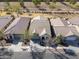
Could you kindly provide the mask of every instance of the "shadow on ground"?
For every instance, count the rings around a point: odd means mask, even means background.
[[[12,55],[13,55],[13,51],[11,50],[6,49],[8,48],[1,48],[0,51],[0,59],[11,59]]]

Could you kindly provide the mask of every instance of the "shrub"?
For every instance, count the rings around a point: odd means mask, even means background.
[[[49,6],[49,8],[53,9],[56,8],[56,4],[52,3],[50,3]]]
[[[32,2],[36,5],[37,5],[41,4],[41,0],[32,0]]]
[[[54,42],[57,44],[61,44],[62,42],[63,37],[64,36],[60,35],[56,37],[55,36]]]

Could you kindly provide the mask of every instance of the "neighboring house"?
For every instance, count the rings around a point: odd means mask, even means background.
[[[68,27],[64,26],[54,26],[53,28],[56,36],[57,36],[61,35],[65,37],[66,36],[74,35],[73,34],[73,33]]]
[[[70,26],[68,27],[70,27],[74,26],[79,34],[79,17],[77,15],[76,17],[72,17],[72,18],[67,20],[67,23],[71,23],[69,24]],[[75,30],[74,29],[74,31],[75,31]]]
[[[59,18],[55,18],[57,19],[51,19],[50,21],[53,28],[56,36],[61,35],[66,37],[67,36],[74,35],[78,35],[79,34],[77,30],[74,26],[68,26],[67,22],[63,19]]]
[[[64,18],[52,18],[54,19],[50,19],[51,25],[54,26],[67,26],[68,25]]]
[[[50,12],[51,11],[49,7],[46,3],[42,2],[41,3],[39,7],[39,10],[43,12],[43,11],[46,12]]]
[[[4,30],[9,26],[10,22],[14,21],[13,20],[13,18],[9,15],[7,16],[0,16],[0,30],[4,31],[2,30]]]
[[[61,35],[65,37],[72,35],[76,35],[79,36],[79,34],[76,29],[76,28],[72,26],[73,27],[61,26],[55,26],[53,27],[54,29],[55,35],[57,36]]]
[[[5,31],[4,31],[8,38],[9,36],[11,40],[12,39],[14,42],[14,43],[18,43],[18,40],[19,42],[22,38],[23,40],[23,36],[25,32],[28,28],[30,20],[30,18],[28,17],[18,17],[20,18],[16,18],[8,27]]]
[[[79,17],[74,17],[68,20],[71,24],[76,25],[78,25],[79,27]]]
[[[36,7],[32,2],[24,2],[24,6],[27,7],[26,10],[32,12],[38,12],[41,11],[37,8]]]
[[[63,43],[70,45],[75,45],[73,44],[77,45],[75,43],[79,43],[75,41],[77,40],[75,39],[79,38],[76,36],[79,36],[79,32],[77,30],[75,26],[67,26],[69,25],[65,22],[62,22],[66,20],[61,21],[63,20],[58,18],[56,19],[49,20],[51,21],[51,24],[54,30],[55,36],[57,36],[62,35],[64,38],[65,42]],[[71,44],[72,41],[73,43]],[[74,37],[74,35],[75,35],[75,36]],[[69,43],[69,42],[70,42],[71,43]]]
[[[2,2],[0,2],[0,10],[4,10],[6,6],[6,3]]]
[[[59,33],[58,31],[61,31],[61,26],[63,28],[68,25],[64,18],[61,18],[57,17],[59,18],[54,18],[50,19],[50,21],[52,29],[51,32],[52,30],[52,35],[53,33],[55,37],[56,34],[56,36],[62,34],[64,32],[60,33],[62,32]],[[55,29],[58,28],[60,29]]]

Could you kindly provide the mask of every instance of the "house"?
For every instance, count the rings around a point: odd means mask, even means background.
[[[18,43],[18,41],[19,41],[24,38],[23,37],[23,36],[26,30],[28,30],[29,26],[28,28],[30,22],[30,18],[28,17],[18,17],[20,18],[16,18],[8,27],[4,32],[7,36],[8,37],[12,40],[13,40],[13,43]]]
[[[57,34],[58,32],[55,31],[60,29],[55,29],[58,28],[62,29],[59,27],[63,27],[62,28],[68,25],[64,18],[57,17],[59,18],[54,18],[50,19],[51,27],[52,29],[51,30],[52,34],[55,34],[52,36],[59,35]],[[61,33],[59,33],[59,34],[60,34]]]
[[[47,34],[51,36],[50,27],[50,26],[49,22],[47,18],[42,16],[38,16],[36,17],[31,20],[30,30],[29,28],[29,30],[30,34],[37,33],[41,36],[45,34]]]
[[[41,39],[45,39],[48,40],[51,36],[50,26],[49,22],[47,18],[42,16],[38,16],[36,17],[31,20],[31,24],[29,30],[29,32],[32,36],[33,33],[37,33],[41,38]]]
[[[9,15],[7,16],[0,16],[0,30],[5,30],[13,20],[13,18]]]

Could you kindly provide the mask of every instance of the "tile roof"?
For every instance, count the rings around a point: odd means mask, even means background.
[[[50,35],[50,25],[48,19],[42,16],[38,16],[32,19],[29,32],[30,32],[31,35],[35,29],[35,32],[39,34],[40,35],[43,31],[45,28],[46,33]]]
[[[72,24],[79,25],[79,17],[76,17],[69,19],[69,22]]]
[[[3,29],[12,19],[12,17],[8,15],[9,16],[1,16],[0,19],[0,29]]]
[[[56,19],[52,19],[50,20],[51,24],[51,25],[56,26],[66,26],[67,24],[65,20],[61,18],[54,18]]]
[[[61,35],[65,36],[69,35],[73,35],[73,34],[69,28],[64,26],[54,26],[53,29],[54,27],[54,31],[56,36]]]
[[[75,35],[79,36],[79,33],[76,28],[71,26],[70,29],[74,34]]]
[[[6,34],[24,34],[24,33],[28,26],[30,19],[31,18],[25,17],[21,17],[19,18],[14,20],[12,23],[5,31]]]
[[[79,34],[76,29],[75,27],[71,26],[72,27],[62,26],[54,26],[53,29],[54,27],[54,31],[56,36],[61,35],[66,36],[75,35],[79,35]]]

